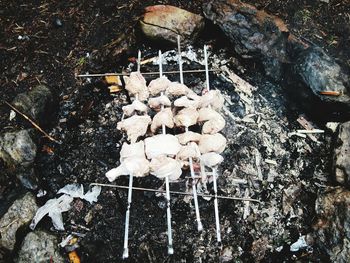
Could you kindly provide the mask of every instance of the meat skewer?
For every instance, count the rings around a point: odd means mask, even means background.
[[[220,223],[218,206],[217,189],[217,169],[216,165],[212,167],[213,184],[214,190],[214,196],[215,194],[214,201],[214,209],[215,215],[216,229],[217,241],[220,246],[221,244],[221,236]],[[205,62],[206,82],[207,90],[209,93],[210,89],[209,79],[208,62],[207,47],[208,46],[204,45],[204,58]]]
[[[132,196],[133,178],[133,174],[130,174],[129,177],[128,199],[128,203],[126,212],[125,221],[124,241],[124,246],[122,258],[124,259],[129,257],[128,245],[129,227],[130,211],[132,200]],[[138,53],[137,70],[138,73],[140,73],[141,59],[141,52],[139,49]],[[135,99],[137,100],[138,99],[138,95],[135,95]]]
[[[192,181],[192,188],[194,200],[196,216],[197,226],[198,231],[202,231],[203,230],[203,226],[201,221],[198,203],[197,192],[195,180],[195,175],[193,165],[193,161],[191,156],[189,159],[190,170]],[[180,83],[183,84],[184,84],[182,68],[181,49],[180,40],[180,36],[179,34],[177,38],[178,50],[178,59],[180,74]],[[188,132],[188,128],[189,127],[185,126],[185,132]]]
[[[169,176],[166,176],[165,178],[166,190],[167,210],[167,223],[168,243],[168,254],[171,255],[174,253],[173,246],[172,232],[171,219],[170,199],[170,191]],[[160,49],[159,51],[159,67],[160,77],[164,76],[163,75],[162,64],[162,54]],[[166,133],[166,128],[164,123],[162,123],[162,134],[165,135]],[[164,105],[161,105],[161,110],[164,110]],[[161,95],[164,95],[164,93],[162,90]]]

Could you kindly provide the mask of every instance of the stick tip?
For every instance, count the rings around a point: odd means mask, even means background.
[[[203,229],[203,226],[201,221],[198,221],[198,230],[200,233]]]
[[[173,255],[174,254],[174,250],[172,246],[168,246],[168,253],[169,255]]]
[[[125,259],[129,257],[129,255],[128,248],[124,248],[122,258]]]

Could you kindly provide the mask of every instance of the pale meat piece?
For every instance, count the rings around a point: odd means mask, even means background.
[[[226,123],[224,118],[217,112],[211,108],[201,108],[199,111],[199,116],[198,121],[201,122],[205,121],[205,122],[202,128],[202,133],[205,134],[213,134],[217,133],[222,130],[225,126]]]
[[[137,177],[143,177],[149,174],[149,162],[146,158],[138,157],[131,157],[124,159],[122,163],[116,168],[112,169],[106,173],[106,176],[110,182],[114,181],[117,178],[122,175],[131,175]]]
[[[188,98],[195,101],[200,101],[201,97],[202,96],[200,96],[193,91],[191,89],[187,95]]]
[[[121,164],[118,167],[111,170],[106,173],[106,177],[107,177],[109,181],[114,181],[118,177],[122,175],[132,175],[138,177],[144,176],[148,174],[149,170],[149,163],[145,156],[144,145],[144,141],[139,141],[141,142],[128,144],[129,143],[123,143],[120,153],[120,160]]]
[[[166,155],[175,156],[179,151],[181,146],[177,138],[173,135],[168,134],[164,135],[162,134],[158,134],[160,135],[155,135],[151,137],[146,138],[145,141],[145,152],[148,159],[151,159],[161,155]]]
[[[181,126],[188,127],[193,125],[196,124],[199,116],[199,114],[197,110],[193,108],[185,108],[181,110],[180,110],[174,118],[175,125],[177,126]]]
[[[126,116],[130,116],[134,114],[135,112],[146,113],[147,113],[148,109],[148,108],[145,104],[138,100],[135,100],[131,103],[133,104],[127,105],[122,107],[123,112]]]
[[[171,102],[167,96],[163,95],[153,98],[150,98],[148,102],[149,107],[153,109],[161,108],[162,105],[166,107],[167,107],[171,106]]]
[[[190,131],[180,134],[177,134],[176,136],[178,139],[180,143],[180,144],[185,145],[189,142],[199,142],[200,139],[202,135],[201,134]]]
[[[178,161],[172,158],[167,157],[163,155],[160,155],[160,156],[153,158],[150,163],[150,173],[154,175],[159,178],[164,178],[168,176],[170,181],[174,181],[178,179],[181,175],[182,174],[181,165]]]
[[[210,106],[215,110],[221,110],[223,106],[224,102],[224,98],[220,92],[219,90],[211,90],[209,91],[203,95],[202,95],[200,100],[199,107],[203,108],[206,107]]]
[[[125,142],[124,142],[120,151],[120,161],[122,162],[127,158],[145,158],[145,152],[144,145],[144,141],[141,140],[140,142],[134,143],[129,144]]]
[[[186,166],[188,163],[188,161],[190,157],[196,159],[198,159],[199,158],[201,154],[199,148],[197,144],[193,142],[190,142],[188,145],[182,146],[176,157],[178,160],[182,161]]]
[[[171,82],[166,90],[166,95],[177,96],[182,96],[187,95],[187,94],[192,91],[185,85],[177,82]]]
[[[206,153],[200,156],[200,159],[203,164],[208,167],[214,167],[220,164],[224,159],[220,154],[213,152],[208,152],[210,153]]]
[[[195,100],[190,99],[186,96],[182,96],[174,101],[174,106],[179,107],[187,107],[198,108],[199,104],[199,99]]]
[[[162,77],[155,79],[150,82],[148,86],[149,93],[153,96],[155,96],[166,90],[171,82],[170,81],[167,77],[163,76]]]
[[[198,145],[201,153],[204,154],[210,152],[222,153],[224,150],[226,146],[227,142],[226,138],[221,134],[219,133],[217,133],[212,135],[206,134],[204,134],[202,135]]]
[[[121,121],[117,123],[117,129],[120,130],[126,131],[128,138],[128,139],[131,143],[135,143],[139,137],[143,136],[146,134],[148,126],[151,122],[151,118],[147,115],[139,116],[138,115],[134,115],[134,116],[128,118]]]
[[[141,73],[137,72],[132,72],[129,77],[124,77],[125,83],[125,87],[129,94],[134,96],[138,98],[138,100],[143,101],[147,100],[149,96],[149,92],[147,87],[146,85],[146,81],[143,77]]]
[[[165,108],[158,112],[153,118],[151,126],[151,131],[154,133],[160,126],[161,128],[163,123],[167,128],[172,128],[174,127],[173,114],[171,108]]]

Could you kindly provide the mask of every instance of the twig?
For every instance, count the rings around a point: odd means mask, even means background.
[[[226,196],[219,196],[218,194],[217,198],[222,199],[240,201],[248,201],[262,203],[259,200],[250,198],[245,198]],[[116,188],[123,189],[128,189],[128,186],[116,185],[111,184],[95,183],[91,183],[90,186],[99,186]],[[162,190],[152,189],[148,188],[136,187],[132,187],[133,190],[149,192],[162,193],[166,193],[166,191]],[[181,192],[177,191],[168,191],[172,194],[183,195],[192,195],[192,193]],[[197,195],[203,197],[215,198],[215,195],[206,194],[202,194],[198,193]]]
[[[24,118],[30,122],[34,127],[42,133],[50,140],[58,144],[62,144],[62,142],[58,141],[51,136],[47,133],[38,125],[31,119],[27,116],[12,105],[6,101],[3,102],[6,104],[12,109],[19,114]]]

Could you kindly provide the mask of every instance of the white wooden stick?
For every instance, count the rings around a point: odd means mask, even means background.
[[[210,90],[209,79],[208,61],[207,48],[206,44],[205,46],[204,44],[204,55],[205,65],[206,81],[207,90],[209,91]]]
[[[192,188],[194,200],[196,216],[197,226],[198,231],[202,231],[203,230],[203,226],[201,222],[200,214],[199,210],[197,194],[195,177],[192,157],[189,158],[190,169],[192,181]],[[183,84],[184,84],[183,75],[182,65],[181,52],[180,35],[179,34],[177,38],[178,50],[178,59],[180,75],[180,83]],[[188,131],[188,127],[185,127],[186,131],[187,133]]]
[[[218,206],[217,189],[217,174],[216,167],[212,169],[213,174],[213,178],[214,194],[215,195],[214,202],[215,217],[216,225],[216,229],[217,241],[220,246],[221,244],[221,236],[220,223]]]
[[[182,84],[184,83],[183,74],[182,62],[181,53],[180,35],[177,36],[178,52],[178,61],[179,65],[180,77],[180,83]]]
[[[125,220],[125,224],[124,239],[124,245],[123,256],[122,254],[123,259],[128,258],[129,254],[128,247],[128,241],[129,229],[129,225],[130,211],[132,200],[133,179],[133,175],[130,175],[129,178],[128,198],[128,202]]]
[[[129,257],[128,243],[129,229],[130,211],[132,200],[133,179],[133,174],[129,175],[129,179],[128,198],[128,202],[125,220],[124,239],[124,246],[122,258],[124,259]],[[139,49],[138,54],[137,67],[137,71],[140,72],[141,60],[141,52]],[[137,94],[135,97],[136,101],[138,98]]]
[[[139,49],[138,54],[137,67],[137,71],[140,72],[141,62],[141,52]]]
[[[190,170],[192,181],[192,190],[194,199],[195,211],[196,215],[197,227],[198,231],[202,231],[203,230],[203,226],[201,221],[199,209],[198,202],[197,191],[196,186],[196,182],[194,170],[193,165],[193,161],[192,157],[189,157],[189,162]],[[186,127],[186,132],[188,132],[188,127]]]
[[[216,167],[212,169],[213,176],[214,196],[215,194],[214,203],[214,209],[216,225],[216,230],[217,240],[220,246],[221,244],[221,235],[220,226],[219,211],[218,207],[217,188],[217,174]],[[204,45],[204,51],[205,65],[206,77],[206,81],[207,91],[211,90],[210,89],[209,79],[208,62],[207,47],[208,46]]]
[[[167,176],[165,177],[166,189],[167,211],[167,223],[168,243],[168,254],[171,255],[174,253],[173,246],[172,233],[171,218],[170,199],[170,190],[169,177]],[[162,71],[163,73],[162,66],[162,53],[160,49],[159,52],[159,67],[160,77],[162,77]],[[162,124],[162,132],[165,136],[166,132],[166,129],[165,124]],[[164,105],[161,105],[161,110],[164,110]],[[162,95],[165,93],[161,92],[161,96]]]

